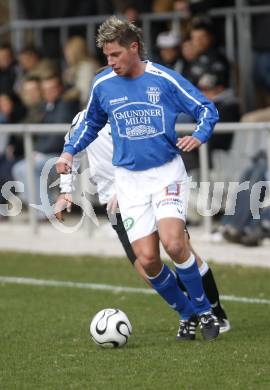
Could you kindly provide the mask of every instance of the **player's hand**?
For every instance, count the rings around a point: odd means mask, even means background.
[[[56,170],[58,174],[67,174],[71,173],[72,168],[73,156],[70,154],[66,152],[63,152],[57,161],[56,164]]]
[[[110,214],[116,214],[118,206],[118,203],[116,194],[114,194],[110,199],[107,204],[107,213]]]
[[[178,138],[176,145],[176,146],[184,152],[189,152],[196,148],[200,147],[201,143],[196,137],[190,136],[185,136],[181,138]]]
[[[63,211],[66,210],[69,214],[71,211],[73,202],[72,195],[71,193],[63,193],[59,195],[56,201],[54,208],[54,214],[55,216],[60,222],[64,220],[63,215]]]

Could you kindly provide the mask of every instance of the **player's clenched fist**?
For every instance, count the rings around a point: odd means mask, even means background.
[[[70,154],[66,152],[64,152],[64,154],[63,152],[58,160],[57,159],[56,166],[56,170],[58,174],[67,174],[71,173],[72,168],[73,156]]]

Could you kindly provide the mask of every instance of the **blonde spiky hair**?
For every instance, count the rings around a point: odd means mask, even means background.
[[[141,59],[145,59],[146,56],[144,43],[142,37],[142,33],[141,29],[136,26],[132,23],[126,20],[121,20],[114,16],[112,16],[105,21],[99,28],[96,42],[99,48],[103,48],[105,44],[110,42],[117,41],[120,45],[124,47],[128,47],[132,42],[137,42],[139,46],[139,55]]]

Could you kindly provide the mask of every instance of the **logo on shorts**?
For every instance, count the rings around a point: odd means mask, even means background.
[[[123,222],[124,226],[126,231],[130,230],[133,227],[134,223],[134,219],[130,217],[126,218]]]
[[[177,209],[177,210],[180,215],[184,214],[183,213],[183,207],[181,207],[181,210],[178,206]]]
[[[174,183],[169,185],[166,187],[166,196],[179,196],[180,192],[180,184],[178,183]]]

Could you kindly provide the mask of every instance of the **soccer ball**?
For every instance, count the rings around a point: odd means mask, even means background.
[[[120,347],[124,346],[127,342],[132,332],[132,327],[130,322],[126,314],[122,311],[118,309],[107,308],[100,311],[95,315],[90,324],[90,333],[93,341],[102,347],[107,348],[111,348]]]

